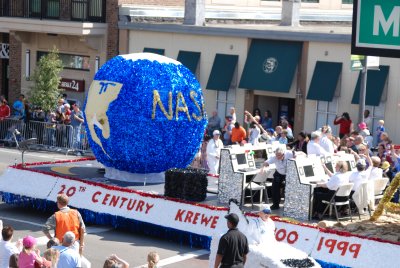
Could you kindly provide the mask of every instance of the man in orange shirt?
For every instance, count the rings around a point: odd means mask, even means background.
[[[236,126],[232,129],[231,140],[233,144],[238,143],[240,144],[242,141],[246,139],[246,130],[237,122],[235,122],[234,126]]]
[[[50,239],[52,239],[50,232],[50,230],[55,230],[55,235],[53,236],[58,238],[61,243],[65,233],[69,231],[73,232],[75,236],[76,240],[72,247],[77,250],[79,249],[80,256],[82,254],[84,245],[84,241],[85,225],[83,221],[80,213],[76,209],[72,209],[68,207],[68,203],[69,199],[67,195],[63,194],[59,194],[57,197],[57,205],[59,210],[50,217],[46,222],[42,229],[45,235]]]

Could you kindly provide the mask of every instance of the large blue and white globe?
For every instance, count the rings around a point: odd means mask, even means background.
[[[191,72],[179,62],[163,56],[149,53],[138,53],[117,56],[105,63],[96,74],[88,93],[84,108],[85,122],[89,143],[98,161],[108,167],[133,173],[158,173],[174,167],[183,168],[190,164],[200,146],[207,122],[203,97],[199,82]]]

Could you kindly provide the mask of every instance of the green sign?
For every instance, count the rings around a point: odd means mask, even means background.
[[[386,56],[400,56],[400,0],[358,0],[354,2],[353,11],[353,25],[352,48],[352,54]],[[397,51],[398,55],[391,55],[390,50],[393,54],[393,50]]]

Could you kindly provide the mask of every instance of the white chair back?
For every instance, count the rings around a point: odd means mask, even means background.
[[[385,189],[389,180],[389,178],[379,178],[374,180],[374,195],[378,195],[382,194],[382,193]]]
[[[267,180],[269,172],[268,174],[268,168],[263,168],[265,169],[256,174],[252,181],[258,183],[263,183]]]
[[[349,184],[344,184],[340,186],[336,194],[337,197],[347,197],[349,196],[354,184],[352,183],[347,183]]]

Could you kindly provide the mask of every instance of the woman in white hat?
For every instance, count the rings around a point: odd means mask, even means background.
[[[213,133],[213,138],[208,142],[206,152],[207,150],[207,163],[211,174],[218,174],[219,168],[220,156],[220,152],[223,147],[223,143],[220,139],[220,131],[218,130],[214,130]]]

